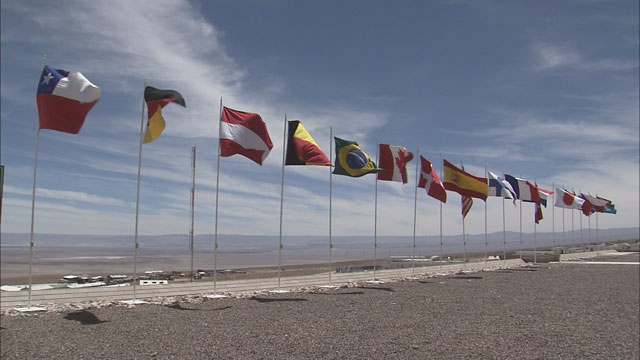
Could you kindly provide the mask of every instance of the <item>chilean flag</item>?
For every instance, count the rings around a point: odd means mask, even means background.
[[[100,89],[83,76],[80,72],[70,72],[59,69],[55,69],[46,65],[43,70],[39,82],[36,99],[39,119],[39,129],[50,129],[68,133],[77,134],[82,126],[86,116],[91,109],[100,98]]]

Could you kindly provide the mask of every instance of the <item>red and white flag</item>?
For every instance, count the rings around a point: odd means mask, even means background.
[[[555,187],[555,206],[558,207],[572,209],[582,209],[583,203],[584,205],[584,200],[577,196],[567,191]]]
[[[424,188],[429,196],[430,196],[441,201],[441,202],[446,203],[446,192],[444,187],[431,163],[424,157],[420,156],[421,164],[421,170],[419,182],[417,187]]]
[[[406,183],[408,182],[408,178],[406,164],[413,159],[413,154],[404,147],[384,144],[379,144],[379,167],[384,170],[378,174],[378,180],[395,181]]]
[[[600,197],[583,194],[582,193],[582,197],[586,200],[585,205],[588,201],[591,205],[591,210],[594,212],[599,212],[603,213],[606,206],[611,203],[611,201]],[[583,212],[585,211],[585,207],[583,205]]]
[[[244,112],[223,107],[223,111],[220,126],[220,140],[221,156],[228,157],[236,154],[240,154],[248,158],[261,165],[268,155],[273,146],[267,130],[266,125],[259,114]]]
[[[462,211],[461,211],[463,218],[466,217],[466,216],[470,210],[473,204],[473,202],[472,197],[466,196],[463,195],[461,201],[462,207]]]

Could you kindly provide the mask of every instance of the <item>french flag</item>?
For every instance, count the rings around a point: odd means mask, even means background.
[[[86,78],[79,72],[56,69],[45,65],[39,81],[36,98],[39,120],[39,129],[50,129],[68,133],[77,134],[80,130],[88,113],[100,97],[100,89]]]

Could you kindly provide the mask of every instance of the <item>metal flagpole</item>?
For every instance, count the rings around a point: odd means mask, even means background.
[[[137,185],[136,206],[135,223],[134,246],[134,266],[133,289],[133,301],[136,302],[137,272],[137,260],[138,238],[139,214],[140,183],[141,179],[141,162],[142,148],[144,136],[144,112],[145,100],[143,95],[141,110],[140,140],[139,143],[139,157],[137,175]],[[146,79],[144,82],[145,90],[146,88]]]
[[[31,218],[30,242],[29,261],[29,277],[28,298],[28,302],[27,309],[31,309],[32,280],[32,259],[34,244],[34,224],[35,206],[36,184],[37,165],[38,161],[39,135],[40,131],[39,124],[38,122],[36,132],[35,155],[34,164],[33,187],[32,197]]]
[[[562,236],[563,246],[567,245],[566,244],[565,235],[566,234],[565,227],[565,210],[563,207],[562,212],[562,220],[563,238]]]
[[[377,210],[378,188],[378,177],[376,172],[375,177],[375,184],[374,217],[374,265],[373,272],[374,282],[376,279],[377,245]],[[379,164],[379,158],[378,160],[379,152],[379,140],[376,143],[376,164]]]
[[[571,216],[572,234],[571,238],[572,240],[572,246],[575,247],[575,236],[574,219],[574,209],[571,209]]]
[[[552,187],[553,191],[552,196],[552,242],[554,248],[555,246],[555,185],[556,184],[552,183]]]
[[[465,222],[465,218],[464,214],[462,214],[462,218],[463,238],[463,267],[466,267],[466,239]]]
[[[286,132],[287,130],[287,117],[286,112],[284,117],[283,132],[283,139],[282,162],[282,167],[281,188],[280,211],[279,234],[279,251],[278,278],[278,291],[280,291],[281,279],[281,269],[282,247],[283,249],[282,240],[283,214],[283,198],[284,188],[285,166],[286,140],[287,136]]]
[[[219,123],[217,160],[216,183],[215,217],[214,234],[214,283],[213,298],[217,297],[217,261],[218,239],[218,220],[219,206],[218,208],[219,200],[219,185],[220,173],[221,151],[220,136],[221,138],[221,120],[223,109],[222,101],[222,97],[220,97],[219,114]]]
[[[534,264],[537,264],[537,222],[534,221]],[[534,205],[537,206],[541,206],[539,205]]]
[[[506,234],[505,215],[505,199],[506,198],[502,197],[502,201],[503,219],[503,266],[507,267],[506,266]]]
[[[596,242],[599,243],[600,241],[598,237],[598,214],[596,211]]]
[[[192,148],[191,160],[192,172],[192,187],[190,195],[190,230],[189,234],[190,240],[190,270],[191,282],[193,282],[193,276],[194,254],[194,217],[195,195],[195,177],[196,155],[196,148],[194,145]]]
[[[589,215],[588,220],[588,244],[592,243],[591,242],[591,236],[590,238],[591,232],[591,224],[590,220],[591,218]]]
[[[582,218],[581,213],[579,213],[579,217],[580,233],[580,246],[583,247],[584,245],[583,235],[583,231]]]
[[[442,271],[443,253],[443,203],[444,202],[440,201],[440,252],[440,271]],[[441,174],[441,179],[444,179],[443,170],[443,158],[442,154],[440,154]]]
[[[412,264],[412,276],[415,276],[415,262],[416,240],[416,229],[417,207],[417,200],[418,178],[419,154],[419,147],[417,147],[416,154],[416,176],[414,194],[414,208],[413,231],[413,241]]]
[[[522,237],[522,201],[521,198],[519,202],[520,220],[520,226],[519,224],[520,230],[520,259],[522,259],[523,242]]]
[[[484,202],[485,214],[485,266],[487,263],[488,259],[487,247],[488,247],[487,220],[487,200],[486,198]],[[485,167],[485,177],[488,178],[488,174],[487,167]]]
[[[32,262],[34,243],[34,230],[35,208],[36,187],[37,171],[38,157],[39,141],[40,125],[38,116],[38,121],[36,125],[36,137],[35,146],[34,165],[33,184],[32,197],[31,216],[30,239],[29,264],[29,272],[28,301],[27,310],[32,310],[31,306],[32,284]],[[43,67],[46,65],[46,55],[43,55],[42,63]]]
[[[329,235],[329,286],[331,286],[332,260],[332,247],[333,249],[332,240],[332,175],[333,171],[332,166],[329,166],[329,178],[330,180],[329,187]],[[330,147],[329,156],[333,156],[333,142],[332,127],[330,127]]]

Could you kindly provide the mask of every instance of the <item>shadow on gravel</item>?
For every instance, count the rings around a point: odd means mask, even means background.
[[[514,271],[520,271],[529,272],[538,271],[538,268],[515,268],[511,270]]]
[[[420,280],[415,281],[422,284],[432,284],[437,282],[434,281],[430,281]]]
[[[493,272],[500,273],[513,273],[513,271],[511,270],[496,270]]]
[[[295,302],[308,301],[307,299],[299,298],[266,298],[253,296],[248,300],[253,300],[261,303],[280,302]]]
[[[454,277],[449,278],[451,279],[481,279],[484,277],[480,276],[456,276]]]
[[[395,290],[391,288],[387,287],[368,287],[364,286],[366,287],[360,287],[358,288],[365,289],[378,290],[390,292],[395,292]]]
[[[186,308],[181,306],[179,303],[174,303],[176,304],[167,305],[165,306],[172,309],[181,310],[193,311],[202,310],[200,309]]]
[[[362,291],[351,291],[347,292],[311,292],[308,294],[317,295],[357,295],[364,294],[364,292]]]
[[[92,325],[107,322],[99,319],[91,312],[84,310],[80,310],[82,311],[77,311],[68,313],[63,319],[78,321],[83,325]]]

